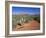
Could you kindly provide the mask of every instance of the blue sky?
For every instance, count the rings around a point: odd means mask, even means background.
[[[40,12],[40,8],[36,8],[30,7],[12,7],[12,14],[39,14]]]

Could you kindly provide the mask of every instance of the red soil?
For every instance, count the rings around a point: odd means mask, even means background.
[[[18,31],[30,30],[39,30],[40,28],[40,23],[36,22],[38,21],[33,20],[31,21],[30,21],[27,23],[23,23],[22,26],[17,25],[15,29],[13,30]]]

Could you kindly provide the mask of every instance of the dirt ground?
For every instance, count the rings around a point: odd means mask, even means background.
[[[15,29],[14,27],[14,31],[19,31],[30,30],[39,30],[40,28],[40,23],[36,22],[38,21],[33,20],[31,21],[30,21],[27,23],[23,23],[21,26],[17,25]]]

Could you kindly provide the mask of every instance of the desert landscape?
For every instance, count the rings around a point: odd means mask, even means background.
[[[30,7],[12,7],[12,31],[19,31],[32,30],[40,30],[40,8]]]
[[[15,15],[17,16],[13,15],[13,16],[14,21],[13,19],[14,23],[13,21],[14,28],[13,26],[13,31],[18,31],[31,30],[40,30],[40,19],[39,15],[32,15],[34,16],[25,14],[24,15],[22,14],[20,15]]]

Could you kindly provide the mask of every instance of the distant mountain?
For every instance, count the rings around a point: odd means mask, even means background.
[[[13,14],[11,15],[16,15],[21,16],[19,15],[24,16],[30,16],[28,15],[33,16],[39,16],[41,14]]]

